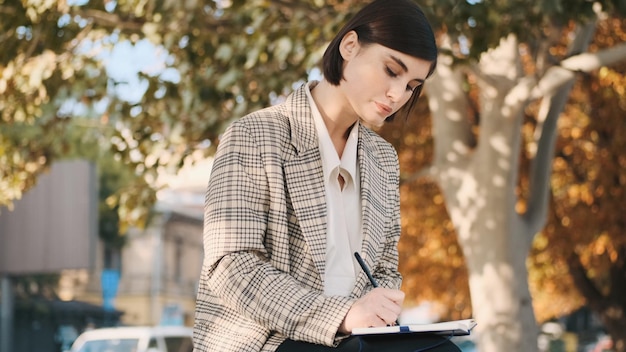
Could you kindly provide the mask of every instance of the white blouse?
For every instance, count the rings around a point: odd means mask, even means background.
[[[327,210],[327,242],[326,261],[324,277],[324,294],[329,295],[349,296],[354,286],[358,272],[360,268],[354,257],[354,252],[361,250],[362,241],[361,226],[362,217],[361,212],[360,180],[357,156],[357,151],[359,128],[358,121],[351,130],[345,148],[340,159],[328,133],[326,126],[311,94],[310,90],[317,82],[312,82],[307,85],[306,93],[309,99],[318,136],[325,183]],[[344,185],[342,190],[338,178],[340,174],[344,180]]]

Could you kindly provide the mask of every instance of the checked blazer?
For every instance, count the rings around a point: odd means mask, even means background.
[[[285,102],[250,114],[232,123],[225,132],[218,146],[206,195],[204,229],[204,260],[197,296],[194,332],[194,352],[274,351],[287,338],[331,346],[338,344],[342,337],[336,332],[353,302],[372,288],[365,274],[360,272],[350,297],[323,296],[326,242],[326,204],[322,165],[317,135],[305,89],[303,85],[290,95]],[[361,255],[382,287],[399,288],[402,279],[398,271],[397,243],[400,233],[399,204],[399,171],[397,154],[392,146],[368,128],[360,126],[357,155],[361,179],[363,245]]]

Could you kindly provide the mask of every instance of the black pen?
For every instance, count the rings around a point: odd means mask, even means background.
[[[355,252],[354,255],[357,261],[367,276],[371,283],[374,288],[378,287],[378,284],[376,280],[372,275],[368,267],[358,252]]]
[[[356,259],[360,266],[367,276],[371,283],[374,288],[379,287],[378,283],[371,273],[368,267],[358,252],[355,252],[354,255]],[[395,324],[399,326],[399,322],[397,319],[395,323]]]

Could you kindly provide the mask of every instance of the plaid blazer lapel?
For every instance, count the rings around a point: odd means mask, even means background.
[[[361,254],[364,260],[370,267],[374,267],[379,258],[384,247],[385,235],[387,228],[388,215],[386,211],[387,207],[387,191],[390,186],[390,181],[388,178],[389,171],[384,170],[378,161],[378,151],[371,135],[362,130],[366,128],[362,126],[359,135],[358,154],[361,182],[362,208],[362,228],[363,240]],[[365,274],[361,272],[358,277],[355,288],[362,291],[369,281]]]
[[[321,285],[324,274],[325,263],[327,222],[327,213],[321,156],[319,149],[317,135],[304,85],[291,95],[286,102],[291,124],[291,142],[294,148],[294,152],[284,163],[286,184],[294,211],[306,242],[309,246],[312,257],[318,272]]]

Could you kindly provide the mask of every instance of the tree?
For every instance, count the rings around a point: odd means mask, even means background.
[[[626,240],[623,235],[626,227],[621,210],[626,202],[626,195],[623,190],[626,177],[624,153],[626,140],[626,125],[622,117],[626,98],[624,91],[626,65],[621,64],[610,68],[606,67],[582,77],[576,86],[566,113],[562,118],[554,164],[554,173],[552,179],[552,203],[549,222],[533,248],[531,268],[551,268],[551,272],[537,271],[553,278],[536,275],[531,281],[538,291],[552,296],[552,304],[544,304],[537,310],[544,313],[543,318],[554,316],[558,310],[576,308],[583,300],[597,314],[613,340],[617,350],[623,350],[626,342],[626,264]],[[621,41],[626,35],[626,28],[621,18],[613,18],[600,23],[594,45],[600,48],[609,45],[615,40]]]
[[[213,1],[119,1],[59,2],[7,0],[0,5],[3,49],[0,59],[0,133],[0,204],[8,204],[34,183],[38,174],[63,153],[63,143],[45,136],[48,129],[63,131],[66,121],[79,115],[90,120],[86,131],[100,134],[103,148],[110,150],[137,175],[137,187],[129,187],[119,197],[119,212],[123,223],[143,223],[153,200],[156,174],[161,171],[175,171],[189,154],[202,147],[210,154],[225,124],[242,114],[274,101],[293,83],[304,79],[319,59],[324,46],[345,19],[360,7],[360,1]],[[436,74],[426,87],[434,131],[432,163],[426,173],[442,192],[437,201],[444,203],[451,218],[443,233],[456,233],[467,264],[473,311],[480,322],[481,351],[536,350],[536,328],[525,263],[534,237],[544,226],[548,212],[549,179],[558,119],[577,72],[590,72],[626,57],[623,43],[603,50],[587,52],[598,11],[626,13],[622,0],[569,0],[566,6],[558,0],[517,1],[471,0],[424,0],[423,5],[440,34],[442,53]],[[147,87],[140,101],[129,101],[115,92],[124,82],[107,79],[102,53],[123,42],[138,43],[145,38],[166,53],[164,68],[176,71],[174,77],[165,77],[162,70],[139,72]],[[521,150],[529,150],[530,180],[526,199],[519,200],[516,194]],[[522,149],[522,121],[531,101],[542,101],[535,115],[535,139]],[[554,52],[554,47],[566,34],[574,37],[569,52]],[[39,133],[26,140],[20,130],[33,128]]]
[[[610,312],[618,312],[624,300],[621,290],[625,272],[621,258],[624,227],[621,210],[626,202],[622,189],[624,178],[623,158],[624,126],[620,118],[623,113],[623,64],[580,76],[560,122],[554,171],[551,177],[551,189],[554,194],[546,227],[536,236],[528,259],[530,289],[537,321],[541,322],[568,314],[587,302],[600,317]],[[420,105],[408,121],[397,121],[380,131],[398,147],[403,176],[402,197],[403,219],[403,236],[400,243],[402,271],[406,277],[404,283],[407,292],[420,292],[416,299],[441,302],[443,317],[450,319],[467,318],[471,313],[471,306],[466,293],[467,277],[462,250],[458,246],[455,233],[440,189],[436,183],[421,176],[419,172],[433,162],[433,135],[427,107]],[[535,117],[540,104],[535,102],[526,109],[521,134],[526,147],[522,150],[519,164],[520,176],[516,192],[520,197],[516,206],[523,211],[528,194],[529,157],[537,121]],[[599,23],[598,31],[592,45],[594,52],[624,39],[622,18],[609,18]],[[616,342],[620,338],[624,315],[614,314],[616,328],[609,329],[610,322],[604,322]],[[584,264],[582,271],[568,264],[574,253],[579,253]],[[570,271],[583,280],[584,287],[575,284]],[[566,40],[554,46],[554,50],[566,50]],[[553,212],[559,208],[560,217]]]
[[[443,59],[436,76],[428,86],[428,96],[433,120],[434,146],[433,165],[429,174],[441,186],[446,205],[456,229],[467,263],[474,316],[481,322],[480,339],[481,349],[487,351],[513,350],[526,351],[536,350],[537,327],[527,280],[526,260],[533,240],[547,222],[551,167],[557,133],[557,118],[561,114],[577,72],[589,72],[626,58],[626,47],[620,45],[590,54],[587,49],[595,28],[595,21],[588,21],[575,27],[573,22],[558,26],[554,20],[541,27],[545,34],[539,37],[508,34],[502,37],[498,46],[483,53],[474,66],[452,66],[453,62]],[[519,177],[519,163],[522,147],[530,156],[528,191],[522,200],[516,193]],[[535,129],[530,143],[523,144],[522,123],[530,103],[539,98],[540,102],[535,116]],[[568,51],[559,55],[550,53],[564,33],[574,34]],[[456,40],[449,42],[450,51],[455,51]]]

